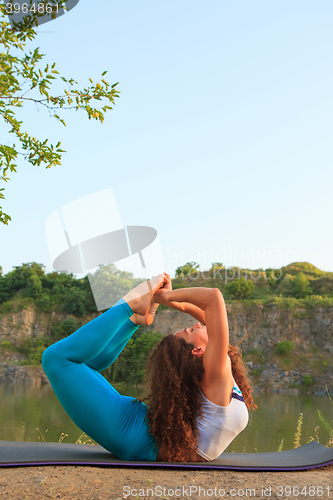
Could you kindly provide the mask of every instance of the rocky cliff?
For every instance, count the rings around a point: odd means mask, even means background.
[[[292,390],[296,392],[302,389],[314,392],[325,392],[325,384],[333,388],[332,376],[333,372],[333,308],[299,308],[285,309],[272,305],[265,305],[253,303],[234,303],[227,304],[230,333],[230,342],[240,347],[257,390]],[[39,315],[32,308],[13,313],[0,315],[0,380],[11,380],[24,381],[38,385],[47,381],[42,369],[19,366],[24,356],[16,351],[29,339],[48,336],[56,323],[64,319],[66,315],[60,315],[43,313]],[[157,313],[154,323],[147,330],[158,331],[165,335],[192,325],[194,321],[191,317],[175,311],[166,310]],[[284,341],[292,341],[295,348],[288,354],[279,356],[276,352],[277,344]],[[89,321],[92,317],[84,318],[83,322]]]
[[[325,392],[325,383],[333,389],[333,308],[326,308],[307,309],[303,308],[287,309],[279,308],[275,305],[266,305],[251,303],[238,303],[234,302],[227,305],[230,336],[230,343],[238,345],[241,349],[253,380],[256,390],[288,390],[296,393],[300,390],[306,390],[319,393]],[[150,328],[163,334],[169,334],[185,327],[191,326],[195,321],[189,316],[176,311],[166,310],[157,314],[154,323]],[[284,341],[292,341],[295,348],[288,354],[279,356],[276,352],[277,344]]]

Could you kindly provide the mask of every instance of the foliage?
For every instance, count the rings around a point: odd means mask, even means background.
[[[50,117],[66,125],[61,113],[64,109],[82,110],[86,112],[89,119],[94,119],[103,123],[105,113],[112,108],[110,104],[115,104],[115,98],[119,96],[119,92],[116,88],[117,84],[110,85],[104,78],[107,71],[103,72],[100,80],[96,83],[90,78],[90,83],[84,87],[79,87],[75,79],[61,76],[56,68],[56,63],[44,63],[44,56],[37,47],[32,50],[27,50],[27,44],[34,40],[37,33],[32,27],[38,15],[32,16],[29,23],[19,29],[13,30],[6,16],[5,4],[0,4],[0,41],[2,48],[0,55],[0,113],[9,134],[13,134],[19,142],[19,147],[13,142],[6,140],[0,144],[0,181],[9,181],[8,173],[17,171],[19,156],[35,167],[43,165],[47,168],[61,164],[61,157],[64,152],[59,141],[55,144],[49,143],[49,138],[35,138],[33,133],[22,128],[22,122],[17,119],[16,114],[19,108],[31,104],[45,110]],[[7,224],[11,219],[10,215],[3,212],[0,206],[0,222]],[[64,85],[64,90],[59,92],[54,86]],[[4,188],[0,188],[0,198],[4,199]],[[55,0],[48,0],[49,4],[56,4]],[[102,105],[100,110],[95,105]]]
[[[146,360],[151,350],[163,336],[161,334],[154,332],[146,332],[139,328],[128,342],[123,351],[112,365],[105,372],[106,377],[112,382],[124,382],[137,384],[142,382],[144,377]]]
[[[50,344],[50,338],[43,338],[39,337],[37,338],[27,338],[25,341],[23,346],[16,349],[20,352],[26,355],[26,359],[20,362],[21,365],[40,365],[41,363],[42,355],[45,350]]]
[[[291,341],[282,340],[282,341],[277,343],[276,346],[276,353],[282,355],[287,355],[293,350],[295,346],[293,342]]]
[[[68,313],[68,314],[72,314],[76,316],[83,316],[86,312],[85,295],[84,291],[74,287],[69,290],[69,291],[65,293],[63,300],[63,305],[62,309]]]
[[[295,297],[298,298],[304,298],[308,295],[312,294],[312,290],[310,286],[309,285],[309,281],[308,279],[303,272],[300,272],[297,276],[295,281],[294,284],[294,289]]]
[[[329,433],[329,441],[327,445],[329,446],[333,446],[333,427],[331,427],[331,426],[319,410],[318,411],[318,416],[320,421],[328,431]]]
[[[129,272],[120,270],[113,264],[109,264],[107,265],[101,265],[93,275],[89,273],[89,280],[94,290],[94,292],[97,303],[114,304],[122,297],[125,295],[133,288],[144,281],[143,279],[134,279],[133,274]]]
[[[6,301],[1,304],[0,307],[1,312],[5,314],[9,312],[12,308],[13,304],[12,301],[8,300],[10,301]]]
[[[195,262],[187,262],[186,264],[177,268],[175,272],[177,278],[178,277],[185,277],[194,274],[196,275],[198,272],[199,264]]]
[[[296,448],[300,446],[301,432],[301,430],[303,422],[303,413],[301,413],[300,412],[299,417],[297,424],[297,429],[295,434],[294,443],[294,448]]]
[[[310,374],[308,374],[304,376],[303,381],[304,384],[307,388],[312,386],[313,384],[313,380]]]
[[[70,317],[68,317],[68,318],[62,321],[57,323],[53,328],[53,335],[56,340],[67,337],[68,336],[75,332],[81,326],[81,322],[74,318]]]
[[[329,434],[329,441],[326,446],[333,446],[333,428],[327,421],[320,411],[318,409],[318,415],[319,419],[324,426],[328,430]],[[327,385],[326,386],[326,391],[330,401],[332,404],[333,406],[333,401],[329,393]]]
[[[253,294],[254,288],[254,284],[251,280],[247,280],[243,277],[234,280],[226,286],[226,290],[228,295],[235,299],[239,300],[250,299]]]
[[[10,341],[5,340],[5,341],[0,342],[0,347],[3,348],[8,349],[12,349],[12,345]]]

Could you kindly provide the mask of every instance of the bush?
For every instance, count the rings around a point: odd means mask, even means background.
[[[70,335],[76,331],[81,325],[81,322],[71,317],[70,317],[60,322],[54,326],[53,331],[53,335],[56,340],[66,337]]]
[[[112,382],[125,382],[133,384],[141,383],[143,380],[147,358],[150,352],[157,343],[163,337],[160,333],[152,332],[146,333],[140,328],[128,342],[123,351],[111,366],[105,372],[106,378]]]
[[[18,348],[18,351],[24,353],[27,357],[27,359],[21,361],[19,365],[40,365],[43,353],[48,346],[49,345],[48,340],[50,339],[44,339],[40,337],[36,339],[27,338],[22,348]]]
[[[310,286],[309,285],[309,281],[308,279],[303,272],[300,272],[297,276],[295,281],[294,284],[294,293],[296,298],[304,298],[307,296],[312,294],[313,292]]]
[[[310,374],[308,374],[304,376],[303,382],[306,387],[309,387],[313,385],[313,380]]]
[[[8,349],[11,349],[12,347],[12,345],[10,341],[3,341],[0,343],[0,347]]]
[[[68,314],[72,314],[79,317],[85,314],[86,312],[85,298],[85,294],[82,290],[72,287],[65,295],[63,301],[63,305],[62,309],[68,313]]]
[[[37,306],[41,309],[42,312],[47,312],[51,309],[52,303],[50,296],[46,294],[42,294],[40,298],[36,301]]]
[[[231,283],[226,286],[226,292],[233,298],[238,300],[242,300],[251,298],[253,294],[254,288],[254,282],[247,280],[243,277],[238,279],[234,279]]]
[[[287,355],[293,350],[295,346],[293,342],[291,341],[287,341],[283,340],[283,341],[277,343],[276,348],[276,353],[282,355]]]
[[[12,301],[8,300],[8,301],[2,303],[0,307],[1,308],[1,312],[5,314],[11,311],[13,305]]]

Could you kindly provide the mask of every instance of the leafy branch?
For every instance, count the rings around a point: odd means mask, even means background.
[[[46,108],[50,117],[56,119],[66,127],[65,121],[59,111],[72,109],[85,111],[89,119],[94,119],[103,123],[106,111],[113,109],[115,98],[119,97],[118,83],[111,85],[104,79],[107,71],[103,72],[100,80],[96,83],[90,78],[90,84],[82,89],[74,79],[61,76],[56,69],[56,63],[48,64],[43,61],[45,54],[41,54],[38,47],[31,51],[26,51],[26,42],[34,39],[38,33],[32,28],[34,23],[38,25],[38,19],[42,14],[37,12],[23,18],[22,22],[14,25],[14,30],[6,19],[7,13],[6,8],[8,4],[0,4],[0,40],[3,50],[0,54],[0,116],[7,127],[8,134],[14,134],[19,143],[17,147],[15,142],[0,143],[0,183],[9,181],[8,173],[17,171],[17,160],[19,155],[33,166],[43,165],[47,168],[61,164],[63,150],[59,141],[54,145],[49,143],[49,138],[38,139],[23,128],[23,122],[16,118],[15,110],[31,103]],[[11,219],[10,215],[3,212],[0,205],[0,222],[7,224]],[[60,92],[54,89],[55,84],[65,84],[65,88]],[[66,0],[58,1],[52,0],[54,5],[65,6]],[[4,186],[0,190],[0,199],[4,199]]]

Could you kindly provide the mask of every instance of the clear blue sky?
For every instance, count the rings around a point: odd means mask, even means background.
[[[89,0],[80,0],[78,6],[57,20],[42,26],[32,47],[40,46],[47,62],[56,62],[61,75],[74,77],[83,87],[91,76],[95,82],[106,69],[109,83],[119,82],[121,96],[102,124],[88,120],[83,112],[63,112],[67,129],[32,104],[19,113],[31,135],[56,143],[60,139],[66,152],[61,166],[49,169],[32,167],[24,161],[5,186],[4,211],[12,215],[10,226],[0,226],[0,264],[5,272],[22,263],[34,261],[43,263],[51,270],[46,242],[44,224],[48,215],[70,201],[112,187],[124,225],[146,225],[157,229],[162,246],[166,270],[172,274],[178,266],[190,260],[198,261],[202,269],[208,269],[213,261],[244,267],[279,267],[294,261],[308,261],[323,270],[332,271],[333,157],[333,55],[332,0],[317,2],[305,0],[257,1],[190,0],[159,2],[150,0],[114,2],[99,0],[99,9],[93,10]],[[1,142],[10,143],[11,137],[0,122]]]

